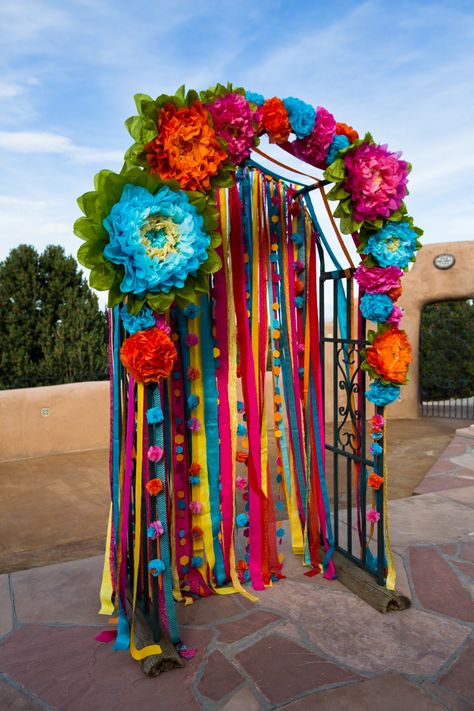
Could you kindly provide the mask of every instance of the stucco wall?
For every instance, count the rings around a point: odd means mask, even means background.
[[[465,241],[434,244],[424,246],[417,255],[417,260],[410,272],[403,277],[403,293],[399,303],[406,310],[401,327],[406,330],[413,348],[413,361],[410,368],[410,382],[402,388],[401,400],[389,407],[390,417],[397,418],[415,418],[419,415],[418,406],[419,361],[418,357],[421,311],[424,305],[438,301],[474,298],[474,241]],[[444,253],[452,254],[455,258],[455,265],[446,270],[437,269],[433,263],[434,257]]]
[[[87,382],[81,383],[2,391],[0,395],[0,460],[5,461],[57,453],[100,448],[108,446],[109,407],[108,382]]]

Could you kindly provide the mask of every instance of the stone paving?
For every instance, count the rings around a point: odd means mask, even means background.
[[[126,652],[114,652],[111,645],[94,641],[99,630],[108,628],[107,619],[97,616],[97,597],[102,561],[99,556],[20,571],[0,577],[0,710],[31,711],[39,709],[82,711],[146,708],[170,711],[264,711],[282,708],[294,710],[413,711],[438,710],[467,711],[474,707],[474,651],[472,585],[474,570],[474,438],[456,436],[411,497],[390,502],[394,551],[400,589],[412,598],[410,610],[382,615],[337,582],[305,577],[298,561],[288,556],[287,578],[260,594],[256,605],[237,595],[207,598],[178,610],[184,642],[199,651],[183,668],[150,680]]]

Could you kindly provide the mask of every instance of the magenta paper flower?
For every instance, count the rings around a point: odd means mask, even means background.
[[[193,432],[200,430],[201,426],[200,420],[194,417],[191,417],[187,422],[187,427]]]
[[[388,318],[387,319],[387,323],[393,323],[398,328],[402,319],[405,311],[395,304]]]
[[[375,510],[372,509],[367,512],[366,517],[368,521],[372,523],[376,523],[379,521],[380,517],[380,513],[379,513]]]
[[[317,107],[315,125],[313,130],[309,135],[302,139],[297,139],[291,144],[293,154],[302,160],[317,167],[325,167],[326,164],[325,159],[326,153],[331,143],[336,131],[336,122],[332,114],[322,107]]]
[[[205,107],[212,116],[214,129],[217,135],[227,143],[227,153],[234,164],[239,164],[249,157],[254,140],[254,128],[253,123],[255,119],[254,113],[245,97],[240,94],[233,92],[217,98]]]
[[[202,503],[198,501],[191,501],[189,504],[189,508],[192,513],[195,514],[200,514],[202,510]]]
[[[154,462],[158,462],[162,459],[163,455],[163,450],[161,447],[157,446],[150,446],[148,450],[148,458],[149,460]]]
[[[372,293],[386,293],[393,288],[398,288],[403,274],[402,270],[396,266],[390,266],[385,268],[377,267],[368,267],[362,262],[355,271],[354,276],[358,283],[361,291]]]
[[[350,195],[354,204],[353,218],[358,222],[388,217],[394,212],[399,209],[407,192],[409,166],[407,162],[399,160],[400,152],[392,153],[388,151],[386,145],[375,145],[367,143],[363,143],[344,154],[344,161],[346,169],[346,178],[342,186]]]

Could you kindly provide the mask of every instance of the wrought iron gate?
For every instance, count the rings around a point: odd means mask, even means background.
[[[361,317],[354,295],[353,269],[338,269],[326,272],[325,259],[328,246],[320,227],[316,224],[319,239],[317,243],[321,267],[319,291],[320,297],[321,349],[323,396],[325,404],[326,440],[326,476],[329,489],[332,479],[332,512],[335,549],[359,566],[375,575],[379,584],[383,585],[385,580],[384,515],[383,485],[377,492],[367,487],[367,480],[371,471],[381,474],[384,470],[384,452],[375,456],[371,455],[367,429],[366,374],[361,368],[361,350],[367,346],[365,320]],[[380,516],[374,531],[373,526],[369,532],[366,518],[368,490],[373,494],[372,506]],[[328,373],[332,387],[332,400],[330,406],[325,391]],[[325,320],[328,316],[328,301],[332,317],[331,325]],[[384,408],[377,407],[376,413],[383,415]],[[333,421],[332,433],[327,424]],[[384,450],[383,438],[378,440]]]

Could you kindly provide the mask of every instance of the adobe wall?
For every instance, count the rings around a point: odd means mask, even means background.
[[[102,448],[108,446],[109,411],[109,382],[86,382],[33,388],[8,390],[0,392],[0,461],[5,461],[66,452]]]

